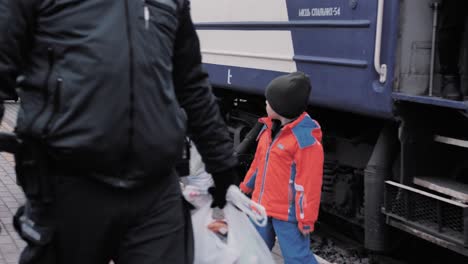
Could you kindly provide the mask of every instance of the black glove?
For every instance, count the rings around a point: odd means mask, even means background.
[[[230,185],[234,185],[238,184],[238,176],[237,172],[235,168],[230,168],[230,169],[220,172],[212,174],[215,185],[215,187],[211,187],[208,191],[212,195],[213,199],[211,206],[213,208],[215,207],[224,208],[226,201],[226,196],[227,190]]]

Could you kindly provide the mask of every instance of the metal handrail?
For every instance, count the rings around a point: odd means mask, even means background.
[[[377,17],[376,34],[375,43],[374,62],[374,66],[376,71],[380,76],[379,80],[381,83],[385,83],[387,78],[387,65],[385,64],[381,64],[380,58],[381,54],[381,53],[382,31],[384,7],[384,0],[379,0],[378,3],[378,12]]]

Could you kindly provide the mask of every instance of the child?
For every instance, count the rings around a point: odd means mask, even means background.
[[[305,112],[311,88],[309,79],[304,73],[296,72],[287,75],[281,76],[271,81],[266,90],[266,110],[269,116],[260,120],[264,125],[257,138],[258,144],[254,160],[244,180],[241,184],[241,190],[247,194],[253,191],[252,199],[265,207],[269,220],[266,227],[256,227],[271,251],[277,236],[285,263],[318,263],[310,249],[309,235],[314,229],[314,224],[317,219],[320,200],[324,155],[321,143],[322,133],[319,124],[315,121]]]

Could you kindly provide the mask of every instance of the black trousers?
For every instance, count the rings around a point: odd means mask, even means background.
[[[438,48],[441,68],[440,70],[442,74],[459,75],[459,70],[458,66],[461,44],[463,40],[463,33],[465,29],[465,21],[468,15],[468,1],[464,0],[444,0],[442,3],[442,7],[440,11],[439,21],[438,36],[439,43]]]
[[[56,191],[56,200],[51,207],[55,229],[52,245],[48,245],[40,260],[33,263],[38,264],[50,264],[50,259],[55,259],[57,264],[109,264],[110,260],[117,264],[193,263],[193,239],[189,212],[184,203],[181,194],[177,176],[170,176],[156,183],[148,184],[144,187],[132,190],[117,189],[91,179],[58,175],[58,181]],[[22,255],[31,254],[31,247],[26,247]]]

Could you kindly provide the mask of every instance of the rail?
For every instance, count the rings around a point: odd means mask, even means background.
[[[286,61],[290,61],[293,59],[289,56],[282,56],[271,54],[265,54],[253,53],[245,52],[229,51],[213,50],[205,49],[200,50],[203,54],[218,55],[226,56],[243,57],[261,59],[275,60]]]
[[[380,57],[381,57],[382,31],[384,7],[384,0],[379,0],[378,3],[378,12],[377,17],[376,34],[375,43],[374,62],[374,66],[376,71],[380,76],[379,80],[381,83],[385,83],[387,78],[387,65],[385,64],[381,64]]]

